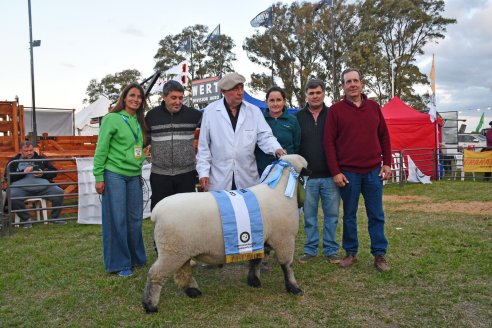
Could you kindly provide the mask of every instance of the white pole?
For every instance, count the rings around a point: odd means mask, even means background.
[[[392,97],[391,97],[393,100],[394,96],[394,65],[395,61],[394,59],[390,61],[391,69],[391,83]]]

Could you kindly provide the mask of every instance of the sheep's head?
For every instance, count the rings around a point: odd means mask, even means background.
[[[281,160],[288,162],[292,165],[296,172],[300,174],[301,175],[309,175],[307,172],[307,167],[308,163],[307,162],[302,156],[295,154],[290,154],[286,155],[282,155]]]

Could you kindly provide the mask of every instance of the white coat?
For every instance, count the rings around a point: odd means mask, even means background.
[[[274,154],[276,150],[282,148],[273,134],[270,127],[266,122],[263,114],[259,108],[243,100],[239,112],[239,114],[235,132],[224,104],[224,99],[220,99],[205,107],[200,130],[196,167],[199,177],[209,177],[209,190],[230,190],[232,186],[232,178],[234,173],[236,188],[246,188],[259,184],[259,178],[254,152],[256,144],[264,152],[268,154]]]

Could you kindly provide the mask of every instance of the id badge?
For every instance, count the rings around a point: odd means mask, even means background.
[[[138,159],[142,157],[142,147],[140,146],[134,146],[134,158],[137,158]]]

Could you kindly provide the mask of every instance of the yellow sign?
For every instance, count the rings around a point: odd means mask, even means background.
[[[492,172],[492,151],[476,152],[469,150],[464,150],[464,172]]]

